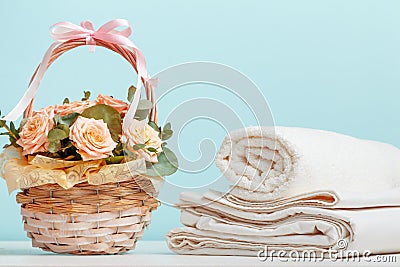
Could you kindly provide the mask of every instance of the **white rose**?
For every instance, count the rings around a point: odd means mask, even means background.
[[[138,120],[134,120],[129,126],[126,131],[124,131],[122,135],[121,140],[131,152],[135,154],[136,156],[144,158],[146,161],[156,163],[158,162],[157,153],[162,152],[162,142],[159,136],[159,132],[155,130],[147,124],[145,120],[140,121]],[[139,144],[143,144],[146,146],[143,148],[138,150],[134,150],[133,146]],[[154,148],[155,150],[154,152],[150,152],[147,148]]]

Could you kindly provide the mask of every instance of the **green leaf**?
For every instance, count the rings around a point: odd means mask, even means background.
[[[11,144],[15,147],[19,147],[19,146],[16,142],[17,140],[11,135],[9,135],[9,140]]]
[[[171,123],[169,122],[164,126],[163,130],[171,130]]]
[[[3,132],[1,133],[0,134],[1,135],[8,135],[9,137],[10,133],[8,132]]]
[[[152,147],[148,147],[147,150],[150,152],[157,152],[157,149],[156,149]]]
[[[146,176],[157,177],[162,177],[166,176],[171,175],[177,171],[178,167],[178,160],[174,153],[169,149],[165,147],[164,146],[163,150],[158,157],[158,163],[154,164],[153,164],[147,168]]]
[[[129,102],[132,102],[134,95],[136,91],[136,87],[132,85],[131,85],[128,90],[128,94],[127,99]]]
[[[105,158],[105,162],[108,164],[118,164],[122,162],[124,160],[125,156],[115,156],[111,157]]]
[[[138,104],[138,105],[134,118],[138,120],[145,120],[147,117],[149,113],[149,112],[153,105],[151,101],[145,99],[141,99]]]
[[[48,134],[48,138],[49,142],[58,141],[65,139],[69,136],[68,135],[65,131],[61,129],[56,128],[51,130],[50,130]]]
[[[12,122],[10,122],[10,129],[13,134],[18,138],[19,138],[19,134],[16,128],[15,129],[15,124]]]
[[[137,110],[134,117],[135,119],[141,121],[146,119],[149,114],[149,110]]]
[[[83,96],[82,101],[88,100],[90,98],[91,94],[91,92],[89,91],[84,91],[84,98]]]
[[[148,125],[152,127],[155,131],[160,132],[160,130],[156,123],[154,121],[150,121],[149,120]]]
[[[135,150],[139,150],[144,148],[147,146],[144,144],[134,144],[136,145],[132,146],[132,149]]]
[[[80,114],[76,112],[74,112],[67,115],[60,117],[57,123],[62,124],[66,124],[64,125],[71,126],[73,124]],[[56,116],[59,115],[58,113]]]
[[[60,149],[61,151],[61,142],[58,140],[57,142],[56,140],[54,141],[49,142],[49,144],[48,149],[50,153],[55,153],[59,151]]]
[[[167,130],[169,129],[165,130],[161,133],[161,138],[163,141],[167,140],[172,137],[173,133],[173,131],[171,130]]]
[[[137,109],[140,110],[148,110],[152,108],[153,106],[152,102],[146,99],[141,99],[138,104],[138,105]]]
[[[63,100],[63,104],[69,104],[70,102],[69,98],[66,98]]]
[[[59,124],[58,124],[56,128],[61,130],[65,132],[67,136],[69,136],[70,130],[69,126],[65,124],[61,124],[63,123]]]
[[[11,132],[15,134],[16,133],[18,133],[15,127],[15,126],[14,122],[10,122],[10,128]]]
[[[118,111],[115,109],[107,105],[101,104],[100,104],[90,107],[83,111],[82,116],[88,118],[93,118],[97,120],[98,120],[102,119],[106,124],[107,122],[108,130],[109,128],[113,140],[117,142],[119,141],[119,137],[122,133],[122,128],[121,117]]]

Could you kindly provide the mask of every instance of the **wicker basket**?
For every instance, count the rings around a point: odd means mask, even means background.
[[[143,176],[133,176],[131,180],[122,182],[99,185],[91,185],[86,182],[76,185],[69,189],[64,189],[56,184],[48,184],[30,188],[18,193],[16,199],[21,205],[21,213],[23,217],[24,227],[28,237],[32,239],[32,245],[47,251],[82,255],[101,254],[115,254],[128,251],[135,248],[136,241],[143,236],[144,228],[150,223],[151,211],[155,210],[159,204],[155,198],[157,194],[149,179]],[[123,46],[98,40],[95,45],[104,47],[116,52],[121,55],[137,70],[135,53]],[[76,47],[86,45],[86,39],[82,38],[65,42],[54,50],[49,61],[49,65],[63,53]],[[147,99],[155,103],[154,95],[151,85],[143,81],[145,86]],[[23,114],[25,118],[32,115],[33,100]],[[150,120],[157,121],[156,105],[150,112]]]

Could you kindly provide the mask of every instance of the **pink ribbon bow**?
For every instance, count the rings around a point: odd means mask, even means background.
[[[137,47],[133,43],[128,37],[132,34],[132,29],[128,21],[123,19],[116,19],[108,22],[95,31],[92,23],[88,21],[81,22],[79,26],[69,22],[61,22],[53,25],[50,29],[50,33],[53,39],[60,42],[63,42],[75,39],[86,38],[86,42],[90,47],[91,51],[94,51],[96,39],[101,40],[112,43],[119,44],[135,48],[137,51]],[[118,27],[127,27],[121,31],[117,30]]]
[[[132,29],[128,21],[123,19],[116,19],[106,23],[97,30],[94,29],[93,24],[89,21],[85,21],[80,24],[80,26],[69,22],[61,22],[53,25],[50,29],[51,36],[55,41],[47,51],[40,65],[35,77],[22,98],[13,110],[3,118],[3,120],[12,121],[18,119],[36,95],[40,82],[46,70],[52,53],[54,49],[64,42],[77,39],[85,38],[86,42],[89,46],[89,50],[93,52],[95,48],[96,40],[101,40],[105,42],[122,45],[134,52],[136,56],[136,62],[138,74],[137,89],[128,111],[125,117],[128,120],[132,120],[136,111],[138,103],[140,99],[140,93],[141,79],[153,83],[147,72],[145,58],[141,52],[128,37],[132,34]],[[129,122],[124,120],[124,125],[129,125]],[[120,27],[126,27],[122,30],[116,30]]]

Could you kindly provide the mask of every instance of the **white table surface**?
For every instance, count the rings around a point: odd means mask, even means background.
[[[135,250],[129,253],[121,255],[106,256],[83,256],[61,255],[45,252],[35,248],[32,248],[30,242],[0,242],[0,266],[94,266],[98,267],[107,266],[253,266],[257,265],[262,266],[358,266],[400,266],[400,254],[395,256],[398,262],[392,263],[362,262],[344,262],[338,261],[334,262],[330,261],[318,262],[288,262],[272,261],[260,262],[257,257],[221,256],[198,256],[176,255],[169,251],[164,241],[139,241]]]

